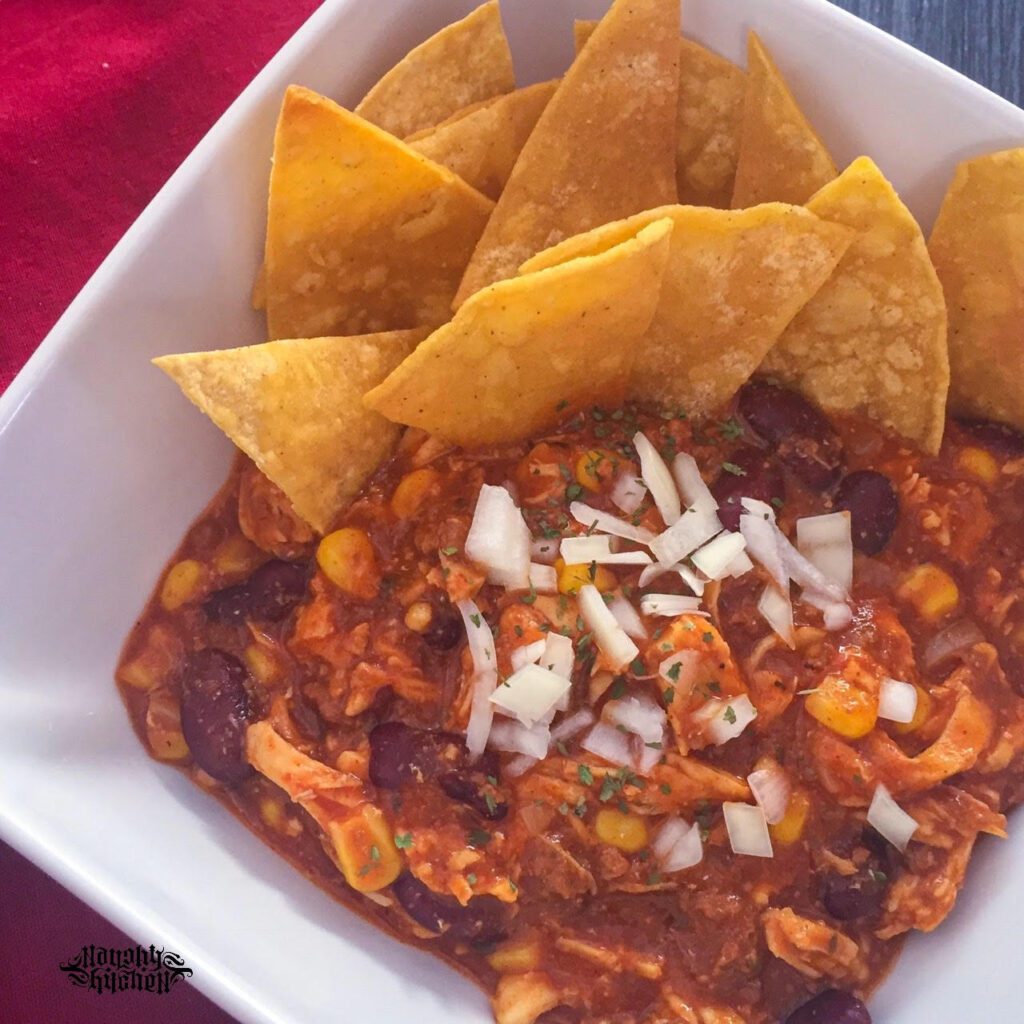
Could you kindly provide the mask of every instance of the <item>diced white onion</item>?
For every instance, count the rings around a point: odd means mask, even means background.
[[[673,569],[680,577],[685,585],[698,597],[703,595],[705,588],[706,581],[702,579],[688,567],[680,564],[673,567]]]
[[[709,510],[687,509],[674,524],[650,541],[648,545],[658,562],[671,566],[685,558],[721,531],[722,527],[716,513]]]
[[[544,653],[546,646],[546,638],[513,649],[510,656],[511,665],[514,672],[529,664],[535,664]]]
[[[544,725],[536,725],[531,728],[518,721],[503,719],[495,720],[490,730],[489,745],[493,748],[507,752],[522,754],[541,760],[547,755],[550,741],[550,730]]]
[[[632,439],[640,460],[641,477],[649,490],[653,500],[666,525],[671,527],[680,517],[682,509],[679,493],[670,470],[655,447],[642,432],[637,432]]]
[[[703,856],[703,844],[700,837],[700,828],[696,823],[690,824],[677,817],[673,816],[666,819],[658,831],[651,845],[652,851],[662,871],[668,873],[684,870],[699,863]]]
[[[797,546],[801,554],[827,578],[848,593],[852,586],[853,578],[853,551],[850,514],[847,510],[828,514],[799,518],[796,523]]]
[[[559,633],[548,632],[545,641],[545,649],[540,658],[540,664],[554,673],[567,679],[571,679],[575,658],[573,644],[571,639]]]
[[[642,775],[647,776],[662,759],[663,755],[662,746],[662,741],[651,741],[641,746],[639,755],[636,757],[635,764],[637,772]]]
[[[823,614],[825,628],[830,631],[837,631],[846,627],[852,620],[852,610],[846,601],[835,601],[813,590],[804,588],[799,596],[801,600],[821,610]]]
[[[746,693],[734,698],[710,700],[693,716],[705,722],[704,730],[711,743],[721,745],[740,735],[757,716],[757,712]]]
[[[634,513],[641,505],[647,493],[647,487],[631,472],[626,471],[619,474],[614,482],[608,496],[616,506],[628,515]]]
[[[725,822],[733,852],[741,855],[769,858],[774,856],[767,821],[760,806],[733,802],[726,802],[722,805]]]
[[[466,732],[466,746],[472,759],[476,759],[485,749],[493,719],[493,706],[489,699],[497,684],[497,661],[493,635],[478,606],[472,600],[462,600],[457,605],[464,623],[474,670],[471,710]]]
[[[673,461],[673,475],[680,494],[686,506],[717,512],[718,503],[705,482],[694,458],[689,453],[679,453]]]
[[[781,592],[772,585],[767,585],[762,593],[757,606],[758,611],[775,632],[792,649],[795,645],[794,634],[793,611],[791,600],[788,593],[789,587],[787,580],[786,590]]]
[[[562,539],[559,552],[561,557],[566,564],[576,565],[589,563],[611,555],[610,537],[606,535],[593,535],[591,536],[569,537]]]
[[[593,632],[596,644],[612,669],[616,671],[624,667],[639,654],[639,650],[634,642],[621,627],[608,607],[599,591],[591,584],[585,584],[580,590],[578,597],[580,612],[588,628]]]
[[[591,709],[583,708],[564,719],[551,730],[551,739],[552,743],[562,742],[575,736],[594,723],[595,717]]]
[[[529,770],[538,763],[539,759],[525,755],[520,755],[507,763],[503,770],[503,775],[507,777],[519,777]],[[527,810],[531,809],[533,805],[527,805],[523,813]]]
[[[708,612],[700,610],[700,598],[683,595],[653,593],[641,596],[641,610],[644,615],[673,617],[684,614],[695,614],[706,616]]]
[[[603,511],[594,508],[581,502],[574,501],[570,505],[570,513],[577,522],[586,527],[594,527],[602,532],[644,544],[649,544],[655,535],[649,530],[624,521]]]
[[[876,788],[867,815],[867,822],[901,852],[905,850],[919,823],[898,805],[884,785],[880,784]]]
[[[789,578],[806,590],[812,591],[824,598],[837,603],[846,601],[848,592],[826,576],[797,550],[779,528],[775,526],[779,551],[784,566]]]
[[[918,700],[918,692],[915,686],[909,683],[886,677],[881,681],[879,698],[878,717],[904,724],[912,722],[916,713]]]
[[[774,764],[770,767],[756,770],[747,776],[747,782],[757,803],[761,808],[768,824],[777,824],[785,817],[791,794],[791,786],[787,775],[780,766]]]
[[[610,725],[598,722],[586,735],[580,743],[583,749],[615,765],[634,768],[634,760],[629,736]]]
[[[660,664],[658,670],[658,675],[676,687],[682,695],[689,694],[697,680],[703,660],[701,653],[693,650],[682,650],[674,653],[663,660]]]
[[[645,742],[662,742],[667,717],[663,708],[647,695],[643,694],[610,701],[605,704],[604,715],[612,725],[619,726],[638,736]]]
[[[625,551],[621,552],[615,552],[605,557],[596,560],[598,564],[609,565],[641,565],[646,566],[652,564],[653,561],[650,555],[642,551]]]
[[[540,593],[556,593],[558,588],[557,572],[553,566],[535,562],[531,562],[529,569],[529,581],[531,588]]]
[[[778,539],[782,535],[775,525],[773,517],[769,519],[760,514],[748,511],[740,516],[740,531],[746,543],[746,552],[764,568],[780,591],[788,590],[789,580],[779,548]]]
[[[774,523],[776,519],[775,509],[769,504],[757,499],[746,497],[742,497],[740,502],[743,510],[758,517]]]
[[[646,639],[647,631],[638,613],[630,601],[620,595],[616,595],[608,606],[610,611],[627,635],[635,639]]]
[[[488,581],[510,589],[526,589],[529,585],[531,535],[521,511],[506,488],[484,484],[481,488],[465,545],[465,554],[472,560],[486,569]]]
[[[547,714],[554,709],[571,685],[568,679],[539,665],[527,664],[510,676],[491,693],[490,701],[506,713],[516,717],[528,728],[532,728]],[[532,751],[521,751],[528,754]]]
[[[745,551],[741,551],[729,564],[726,568],[726,572],[729,577],[735,578],[743,575],[753,569],[753,563]]]
[[[556,561],[559,555],[560,539],[556,538],[541,538],[532,540],[530,548],[532,562],[550,565]]]
[[[931,668],[963,649],[984,641],[984,636],[972,620],[962,619],[953,623],[934,636],[925,646],[923,657],[925,667]]]
[[[709,580],[719,580],[731,574],[730,567],[734,559],[743,553],[746,546],[743,536],[739,533],[724,531],[691,555],[692,564]]]

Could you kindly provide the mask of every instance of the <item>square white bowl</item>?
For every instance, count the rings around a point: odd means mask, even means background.
[[[284,86],[295,81],[351,103],[408,48],[475,6],[474,0],[327,0],[210,131],[101,266],[0,401],[0,835],[131,935],[179,950],[195,971],[194,984],[242,1021],[294,1024],[415,1020],[422,1024],[491,1019],[482,993],[440,963],[385,936],[321,894],[181,775],[148,759],[132,733],[111,677],[120,646],[165,560],[226,473],[230,446],[147,361],[166,352],[225,347],[262,340],[262,320],[248,308],[249,289],[260,255],[273,124]],[[822,0],[686,0],[686,31],[742,64],[746,28],[761,31],[841,164],[865,151],[877,159],[927,228],[959,158],[1024,142],[1024,112]],[[1024,903],[1024,831],[1014,819],[1009,842],[983,841],[958,908],[936,935],[912,938],[897,969],[872,1002],[877,1020],[893,1024],[956,1024],[983,1019],[1018,1019],[1018,907]],[[572,17],[596,17],[608,6],[603,0],[502,0],[522,84],[559,74],[570,60]]]

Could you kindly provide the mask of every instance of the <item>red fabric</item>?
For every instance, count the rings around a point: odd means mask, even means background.
[[[0,0],[0,392],[4,389],[76,293],[166,179],[254,75],[316,7],[319,0]],[[74,988],[57,967],[85,944],[129,946],[129,940],[4,845],[0,843],[0,1021],[7,1024],[229,1024],[230,1020],[189,986],[178,985],[168,995],[134,994],[100,995]]]

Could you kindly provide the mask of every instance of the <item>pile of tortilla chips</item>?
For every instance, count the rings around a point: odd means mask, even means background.
[[[575,25],[576,58],[560,79],[517,87],[497,0],[492,0],[415,48],[351,109],[295,85],[285,95],[275,139],[265,250],[253,300],[266,314],[269,343],[217,352],[169,356],[156,362],[291,500],[300,516],[325,533],[410,424],[465,447],[534,437],[578,409],[630,399],[702,415],[721,407],[759,369],[799,389],[825,410],[865,413],[929,453],[941,446],[948,393],[953,412],[1024,427],[1024,149],[977,157],[959,167],[929,243],[878,167],[864,156],[840,172],[799,101],[814,85],[776,59],[751,32],[746,71],[680,33],[678,0],[614,0],[603,20]]]

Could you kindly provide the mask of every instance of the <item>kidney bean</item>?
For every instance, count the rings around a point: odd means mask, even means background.
[[[835,508],[848,510],[851,514],[852,542],[857,550],[869,555],[878,554],[888,543],[899,521],[900,507],[896,493],[887,477],[880,473],[869,470],[860,470],[849,474],[840,482],[835,498]]]
[[[417,729],[398,721],[389,721],[376,726],[369,734],[370,750],[369,775],[374,785],[386,789],[396,789],[407,783],[435,778],[440,772],[464,765],[466,753],[462,738],[453,734]]]
[[[1024,434],[1006,425],[989,421],[973,419],[959,421],[961,427],[971,435],[975,440],[999,453],[1009,457],[1018,457],[1024,454]]]
[[[826,876],[822,889],[822,903],[831,916],[842,921],[855,920],[871,915],[879,909],[885,893],[885,883],[881,874],[865,871],[849,876],[831,873]]]
[[[740,503],[743,497],[752,498],[771,504],[773,500],[784,501],[785,489],[782,474],[777,465],[761,450],[748,446],[738,449],[730,458],[730,462],[744,472],[738,473],[723,470],[711,488],[713,494],[719,505],[719,518],[727,529],[738,530],[742,507]]]
[[[214,592],[204,603],[204,611],[208,618],[227,624],[240,624],[249,619],[257,621],[278,621],[286,617],[305,595],[308,578],[308,567],[302,563],[272,560],[259,567],[246,582]]]
[[[446,598],[442,602],[433,608],[431,622],[422,635],[425,642],[434,649],[444,651],[451,650],[460,642],[464,635],[464,629],[461,617]]]
[[[251,774],[251,768],[245,758],[245,731],[250,712],[246,670],[237,659],[215,648],[207,648],[193,654],[186,663],[182,681],[181,716],[182,732],[196,764],[213,778],[230,785],[240,783]]]
[[[293,693],[289,706],[289,714],[300,732],[308,739],[315,741],[322,740],[325,732],[324,723],[317,709],[301,691],[296,689]]]
[[[496,941],[503,936],[505,911],[500,901],[491,896],[477,896],[464,907],[454,899],[434,892],[409,873],[403,873],[392,885],[392,891],[408,915],[424,928],[436,934],[448,932],[458,940],[483,944]]]
[[[791,1013],[786,1019],[785,1024],[871,1024],[871,1017],[864,1003],[855,996],[837,989],[828,989],[818,994]]]
[[[826,417],[796,392],[762,381],[753,381],[746,384],[739,394],[739,411],[751,429],[776,451],[781,461],[807,486],[824,490],[830,488],[840,476],[843,457],[842,443]]]
[[[478,770],[455,770],[443,774],[438,777],[439,786],[449,797],[466,805],[488,820],[499,821],[505,818],[508,812],[508,802],[498,800],[493,794],[484,774]]]

